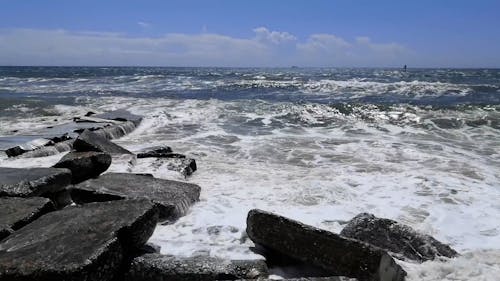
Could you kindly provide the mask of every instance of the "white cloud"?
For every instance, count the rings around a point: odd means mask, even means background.
[[[163,66],[288,66],[293,65],[316,66],[364,66],[402,64],[402,59],[409,51],[402,46],[394,43],[385,44],[375,43],[366,37],[359,37],[352,42],[331,34],[313,34],[304,42],[300,42],[296,36],[287,32],[272,31],[264,27],[254,28],[255,36],[248,38],[239,38],[218,34],[209,33],[193,34],[172,33],[159,37],[132,37],[118,33],[96,32],[73,32],[62,30],[17,29],[0,29],[0,65],[140,65]]]
[[[143,21],[140,21],[136,23],[143,28],[147,28],[151,26],[151,24]]]
[[[260,27],[253,29],[256,35],[256,40],[261,41],[259,42],[278,44],[294,41],[297,39],[296,37],[287,32],[285,32],[271,31],[264,27]]]

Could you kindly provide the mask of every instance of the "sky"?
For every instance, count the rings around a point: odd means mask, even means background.
[[[277,67],[301,66],[308,67],[400,67],[405,64],[411,67],[500,67],[500,0],[420,0],[416,1],[390,0],[206,0],[158,1],[96,0],[0,0],[0,65],[36,65],[129,66],[200,66]]]

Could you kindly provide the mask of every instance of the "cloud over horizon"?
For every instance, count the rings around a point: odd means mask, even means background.
[[[333,34],[310,34],[304,41],[289,32],[268,30],[265,26],[253,29],[254,37],[240,38],[214,33],[186,34],[182,33],[171,33],[158,37],[131,37],[121,33],[99,32],[77,32],[64,30],[44,29],[0,29],[0,65],[64,65],[161,66],[288,66],[294,65],[305,66],[398,66],[412,58],[413,52],[403,45],[393,42],[384,43],[374,42],[368,37],[361,36],[349,41]],[[137,22],[141,26],[146,26],[146,22]]]

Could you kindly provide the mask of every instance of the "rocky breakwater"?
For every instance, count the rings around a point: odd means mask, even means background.
[[[133,131],[142,122],[142,117],[131,113],[125,110],[118,110],[101,114],[86,114],[88,116],[76,117],[70,122],[59,124],[42,129],[32,131],[27,134],[23,134],[0,138],[0,149],[4,149],[8,157],[42,157],[52,155],[71,150],[73,147],[75,140],[80,134],[86,130],[93,132],[93,133],[109,140],[119,138]],[[22,143],[23,140],[29,140],[28,142]],[[14,143],[16,145],[10,146]]]
[[[200,187],[194,184],[160,179],[147,175],[116,173],[101,174],[109,168],[115,156],[134,154],[110,141],[105,133],[85,128],[74,140],[73,150],[62,157],[54,167],[40,168],[0,168],[0,252],[0,280],[40,280],[44,281],[71,280],[122,280],[130,267],[133,259],[153,248],[145,245],[158,223],[170,222],[187,213],[189,207],[199,200]]]

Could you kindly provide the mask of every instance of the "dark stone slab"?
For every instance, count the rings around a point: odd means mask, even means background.
[[[454,257],[459,254],[450,247],[440,242],[431,236],[419,233],[410,227],[399,223],[393,220],[382,218],[378,218],[371,214],[365,213],[361,213],[352,219],[345,227],[340,234],[347,237],[363,241],[382,248],[410,259],[420,261],[432,260],[439,256],[450,257]]]
[[[148,281],[175,280],[207,281],[212,280],[234,280],[244,278],[256,278],[268,276],[268,270],[264,260],[227,260],[210,257],[179,258],[170,256],[165,256],[158,254],[147,254],[136,258],[132,262],[130,269],[126,275],[125,280]]]
[[[156,147],[152,147],[142,150],[141,152],[137,153],[137,157],[139,158],[156,157],[162,157],[156,155],[161,155],[171,153],[174,151],[170,148],[172,147],[164,146],[154,146]]]
[[[153,232],[157,222],[158,210],[149,200],[121,200],[101,203],[93,203],[81,206],[74,206],[46,214],[12,234],[0,243],[0,280],[41,280],[45,281],[68,280],[88,281],[97,280],[110,280],[117,274],[128,252],[143,245]]]
[[[0,198],[0,240],[3,239],[14,231],[19,229],[44,214],[54,210],[54,206],[50,200],[46,198],[36,197],[29,198],[9,197]]]
[[[128,111],[123,109],[118,109],[120,110],[117,110],[105,113],[93,115],[93,117],[112,120],[123,121],[129,121],[133,122],[136,126],[139,125],[142,120],[142,116],[140,116],[133,114]]]
[[[379,248],[363,242],[343,237],[327,231],[308,226],[293,220],[260,210],[250,210],[247,219],[247,234],[254,242],[274,251],[312,265],[320,267],[332,273],[333,276],[343,276],[357,278],[361,280],[388,281],[397,281],[404,280],[405,272],[391,257],[388,253]]]
[[[359,279],[340,276],[331,276],[329,277],[310,277],[290,278],[281,279],[279,280],[286,281],[356,281]],[[274,279],[262,279],[258,278],[260,279],[240,279],[237,281],[248,281],[252,280],[259,281],[267,281],[276,280]]]
[[[76,151],[80,152],[91,151],[104,152],[112,154],[132,154],[131,152],[120,146],[110,141],[106,138],[95,133],[89,130],[84,130],[80,135],[74,142],[73,147]]]
[[[12,157],[23,154],[24,153],[28,151],[31,151],[47,145],[51,143],[51,140],[43,138],[37,138],[23,144],[15,146],[5,150],[5,154],[6,153],[8,157]]]
[[[146,198],[159,205],[161,219],[174,220],[186,213],[188,209],[194,202],[198,201],[201,189],[198,185],[170,180],[158,179],[147,175],[143,175],[122,173],[107,173],[97,178],[86,181],[72,187],[71,192],[72,199],[78,203],[83,203],[95,201],[102,201],[122,199],[141,198]]]
[[[100,152],[71,152],[62,157],[62,158],[59,162],[54,165],[55,168],[68,168],[72,173],[72,183],[75,184],[83,181],[88,179],[96,177],[108,169],[111,164],[112,159],[110,155],[106,153]]]
[[[51,168],[29,168],[25,169],[17,168],[0,168],[0,196],[30,197],[44,195],[60,191],[70,184],[71,180],[71,173],[69,169]]]

